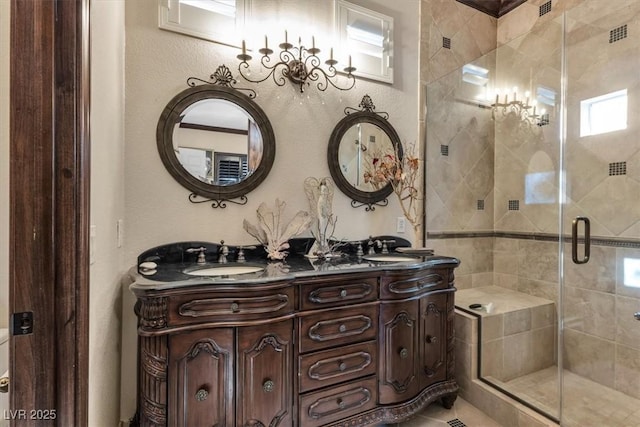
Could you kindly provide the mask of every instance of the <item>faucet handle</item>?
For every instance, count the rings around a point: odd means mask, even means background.
[[[251,245],[247,246],[238,246],[237,262],[246,262],[244,251],[244,249],[256,249],[256,246],[254,245]]]
[[[206,247],[202,246],[203,247],[195,248],[190,248],[186,249],[187,254],[188,253],[199,253],[196,261],[198,264],[202,264],[206,263],[206,258],[204,253],[207,249]]]
[[[389,240],[382,240],[382,249],[381,253],[384,254],[388,254],[389,252],[387,245],[387,243],[395,243],[395,240],[393,239]]]

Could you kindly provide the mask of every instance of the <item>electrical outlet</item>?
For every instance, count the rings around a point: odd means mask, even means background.
[[[406,222],[404,217],[397,217],[396,230],[396,232],[400,233],[404,233],[405,231],[406,226]]]

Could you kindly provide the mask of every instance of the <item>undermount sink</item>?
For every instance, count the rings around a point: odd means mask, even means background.
[[[411,262],[418,261],[418,258],[397,255],[385,254],[376,254],[374,255],[367,255],[363,256],[364,261],[365,260],[377,262]]]
[[[229,266],[225,265],[217,266],[202,268],[191,268],[183,271],[186,275],[201,276],[224,276],[245,274],[258,272],[263,270],[263,267],[254,266],[238,265]]]

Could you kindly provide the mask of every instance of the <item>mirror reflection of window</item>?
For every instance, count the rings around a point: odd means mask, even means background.
[[[628,287],[640,288],[640,259],[636,258],[627,258],[625,257],[623,262],[624,264],[624,285]]]
[[[264,147],[262,135],[255,121],[244,109],[230,101],[218,99],[205,99],[194,103],[185,109],[175,127],[173,136],[174,148],[179,154],[179,161],[188,172],[199,180],[214,185],[229,185],[238,183],[252,174],[259,166],[262,160]],[[224,172],[219,174],[218,158],[223,159],[222,163]]]
[[[238,183],[247,176],[248,172],[247,156],[228,153],[215,153],[215,185],[230,185]]]
[[[201,181],[208,183],[213,183],[212,156],[212,152],[208,150],[204,150],[196,148],[183,147],[179,147],[178,151],[178,155],[180,162],[189,173]]]

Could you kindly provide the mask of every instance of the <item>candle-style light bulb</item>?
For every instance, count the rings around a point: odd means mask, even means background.
[[[266,34],[265,37],[265,50],[268,49],[268,39]]]
[[[514,85],[513,90],[514,102],[517,101],[517,89],[519,89],[515,86]]]
[[[525,93],[525,106],[528,106],[529,105],[530,97],[530,93],[531,92],[527,91]]]
[[[495,97],[496,95],[495,103],[498,104],[499,104],[499,100],[500,90],[498,89],[496,89],[496,93]]]
[[[286,29],[285,31],[285,38],[284,43],[288,43],[288,34]]]
[[[312,48],[315,49],[315,38],[316,37],[312,36]]]
[[[246,47],[245,40],[242,40],[242,54],[245,55],[246,55]]]
[[[331,46],[330,53],[330,60],[333,60],[333,49]]]
[[[350,69],[352,66],[352,60],[351,55],[349,55],[348,66]]]

